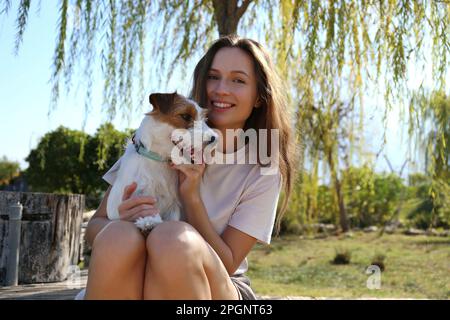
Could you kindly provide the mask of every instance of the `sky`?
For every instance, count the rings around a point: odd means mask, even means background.
[[[32,2],[28,23],[18,55],[14,55],[14,47],[16,32],[16,9],[13,5],[8,16],[0,15],[0,157],[5,156],[10,160],[19,162],[21,168],[25,169],[29,164],[24,159],[32,149],[36,147],[41,137],[61,125],[81,131],[84,114],[84,91],[74,87],[68,97],[62,91],[57,109],[48,116],[51,88],[49,83],[53,55],[57,33],[58,9],[55,1],[42,1],[39,13]],[[406,136],[402,133],[398,114],[394,113],[388,118],[388,143],[383,151],[398,171],[405,160],[407,150],[406,143]],[[365,126],[367,148],[373,151],[378,150],[381,143],[382,131],[379,114],[378,107],[383,105],[382,96],[369,99],[366,105],[367,122]],[[93,134],[96,130],[106,119],[106,114],[101,111],[103,81],[99,76],[94,83],[92,104],[93,108],[87,120],[85,130],[88,134]],[[137,128],[142,118],[142,114],[135,114],[129,123],[119,117],[113,123],[117,129],[122,130],[128,127]],[[385,161],[382,157],[375,163],[378,171],[389,170]],[[170,86],[187,88],[185,79],[175,78]],[[74,84],[83,79],[74,78]],[[165,87],[159,91],[171,91]],[[417,77],[413,76],[416,83]]]
[[[16,14],[14,6],[7,16],[0,16],[0,98],[0,156],[6,155],[9,160],[19,161],[22,170],[29,165],[24,159],[37,144],[40,137],[61,125],[80,130],[83,117],[83,104],[81,99],[77,99],[77,95],[83,98],[83,92],[74,92],[67,98],[63,93],[59,106],[55,112],[48,116],[51,88],[49,83],[54,46],[55,46],[57,13],[56,6],[48,5],[54,1],[43,1],[39,15],[36,14],[36,8],[32,6],[29,15],[28,25],[18,55],[14,55],[14,47],[16,32],[15,22]],[[102,118],[98,108],[94,108],[94,111],[87,121],[86,132],[94,132],[101,122]],[[95,89],[97,93],[97,84]]]
[[[41,1],[41,9],[37,12],[36,6],[31,6],[28,23],[18,54],[14,55],[14,48],[16,33],[16,9],[13,5],[8,16],[0,15],[0,147],[0,157],[6,155],[8,159],[19,162],[21,168],[25,169],[29,164],[24,160],[32,149],[36,147],[41,137],[61,125],[72,129],[81,130],[85,114],[84,105],[84,87],[77,88],[77,82],[84,82],[81,77],[74,75],[73,86],[69,95],[62,90],[57,108],[49,114],[51,91],[49,81],[52,70],[51,66],[57,35],[58,10],[55,1]],[[96,130],[107,118],[106,114],[101,111],[103,80],[97,76],[93,89],[92,108],[86,122],[85,131],[90,134],[94,134]],[[112,122],[116,128],[122,130],[128,127],[138,127],[141,120],[141,115],[135,115],[129,122],[119,117]]]

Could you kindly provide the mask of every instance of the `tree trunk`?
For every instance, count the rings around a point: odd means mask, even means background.
[[[343,232],[347,232],[349,230],[349,226],[346,209],[345,206],[343,196],[341,190],[341,185],[338,177],[336,171],[332,155],[331,148],[329,149],[327,153],[327,158],[330,169],[335,190],[338,201],[339,215],[339,219],[341,228]]]
[[[340,225],[343,231],[343,232],[347,232],[349,229],[349,225],[348,221],[347,214],[341,190],[341,185],[339,180],[336,175],[334,181],[335,179],[334,185],[336,193],[338,198],[339,212]]]
[[[218,27],[219,35],[220,37],[232,34],[237,34],[237,27],[240,19],[245,12],[252,0],[246,0],[242,1],[242,5],[238,8],[237,0],[213,0],[214,14]]]
[[[71,266],[77,266],[79,259],[79,252],[82,217],[84,209],[85,196],[76,194],[68,195],[20,192],[8,192],[0,191],[0,284],[4,283],[9,249],[8,248],[9,226],[8,215],[10,206],[19,201],[23,206],[23,216],[21,224],[21,234],[19,260],[19,283],[57,282],[66,280],[71,270]]]

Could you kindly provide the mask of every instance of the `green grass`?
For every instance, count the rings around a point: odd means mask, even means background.
[[[335,236],[322,239],[303,239],[293,236],[274,239],[270,247],[258,244],[249,255],[249,275],[254,290],[258,295],[285,296],[339,297],[348,298],[417,298],[450,299],[450,238],[418,236],[414,237],[397,234],[379,236],[375,233],[355,233],[353,237]],[[381,274],[381,289],[368,289],[366,283],[371,274],[366,274],[366,270],[375,256],[380,254],[385,256],[385,270]],[[343,250],[349,250],[351,254],[350,265],[336,265],[331,263],[336,253]]]

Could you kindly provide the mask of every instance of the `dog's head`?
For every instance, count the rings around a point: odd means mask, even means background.
[[[218,140],[218,134],[208,127],[206,123],[208,109],[203,109],[195,102],[175,92],[176,93],[154,93],[149,96],[149,100],[153,107],[152,111],[147,113],[137,133],[139,139],[148,147],[166,157],[173,155],[172,151],[174,146],[186,153],[196,156],[195,155],[203,150],[207,146],[214,147]]]

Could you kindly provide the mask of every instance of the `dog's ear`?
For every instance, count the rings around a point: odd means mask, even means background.
[[[177,94],[177,92],[173,92],[175,93],[156,93],[150,94],[149,99],[150,102],[153,106],[154,110],[158,110],[163,113],[168,113],[172,106],[173,106],[175,98]]]

